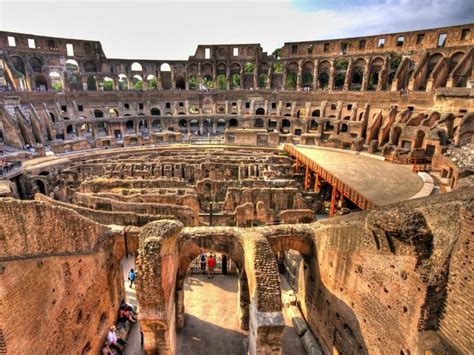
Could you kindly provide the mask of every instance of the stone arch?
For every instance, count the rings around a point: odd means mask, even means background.
[[[361,90],[364,77],[364,72],[366,63],[365,59],[360,58],[354,62],[352,71],[351,75],[350,86],[349,90]]]
[[[36,90],[42,91],[46,91],[48,90],[48,86],[46,78],[43,74],[39,74],[35,76],[34,85]]]
[[[318,70],[319,74],[318,75],[318,88],[320,89],[324,89],[328,88],[330,79],[331,65],[330,61],[324,60],[319,64]]]
[[[385,60],[381,57],[376,57],[371,61],[370,68],[370,72],[368,82],[367,90],[376,90],[380,80],[382,79],[380,76],[385,63]]]
[[[137,62],[134,62],[132,63],[130,68],[132,72],[139,72],[143,71],[142,66],[141,64]]]
[[[137,297],[140,308],[139,317],[143,328],[145,352],[174,353],[176,328],[175,318],[179,320],[179,310],[176,318],[176,305],[180,290],[176,286],[182,267],[188,265],[194,255],[198,255],[203,247],[226,253],[240,262],[247,276],[250,303],[249,308],[250,317],[249,350],[251,354],[264,353],[281,347],[283,326],[283,317],[281,313],[281,295],[277,265],[268,241],[265,237],[255,234],[251,236],[245,230],[246,238],[242,237],[239,229],[224,227],[216,227],[211,232],[205,228],[184,228],[180,222],[170,220],[162,220],[149,223],[139,233],[139,251],[136,265],[138,277],[136,281]],[[272,332],[271,345],[266,343],[269,330]]]
[[[152,107],[150,112],[152,116],[160,116],[161,114],[161,113],[160,109],[156,107]]]
[[[185,80],[183,76],[177,76],[175,81],[175,85],[176,89],[180,90],[184,90],[186,89],[186,85]]]
[[[30,67],[31,67],[33,72],[36,73],[41,73],[43,64],[42,60],[37,57],[32,57],[30,60]]]
[[[307,88],[312,89],[313,87],[313,81],[314,63],[311,61],[307,61],[303,64],[302,69],[301,85],[303,88]]]
[[[231,118],[229,121],[229,127],[232,128],[237,128],[238,126],[238,120],[234,118]]]
[[[89,73],[96,73],[97,71],[97,67],[96,63],[95,63],[91,61],[87,61],[83,63],[84,72]]]
[[[257,114],[255,115],[265,115],[265,109],[260,107],[261,108],[257,108],[255,113]]]
[[[256,118],[258,119],[255,119],[255,123],[254,127],[257,128],[263,128],[264,126],[264,120],[260,118]]]

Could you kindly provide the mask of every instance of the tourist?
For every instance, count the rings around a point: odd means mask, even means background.
[[[204,273],[206,269],[206,254],[204,253],[202,253],[200,257],[200,260],[202,273]]]
[[[135,274],[134,269],[130,269],[128,280],[130,281],[130,286],[128,287],[133,288],[132,285],[133,287],[135,280],[136,276],[136,272]]]
[[[134,318],[133,313],[133,312],[128,309],[128,307],[124,306],[126,307],[121,307],[119,315],[119,322],[126,322],[127,320],[131,323],[133,324],[137,322],[137,319]]]
[[[213,256],[212,252],[207,260],[208,276],[208,278],[214,278],[214,270],[216,263],[216,261],[214,255]]]
[[[103,348],[102,347],[102,351],[101,354],[104,355],[112,355],[114,354],[111,349],[109,345],[109,343],[110,342],[106,341]]]
[[[228,256],[224,255],[222,257],[222,274],[225,275],[227,274],[227,257]]]
[[[116,333],[116,329],[115,325],[113,325],[108,332],[107,337],[107,342],[109,343],[109,347],[116,350],[121,354],[122,354],[122,350],[120,346],[118,345],[125,345],[126,341],[120,338]]]

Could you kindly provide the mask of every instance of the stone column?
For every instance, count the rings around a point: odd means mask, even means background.
[[[316,58],[314,61],[313,78],[313,88],[315,91],[318,87],[318,83],[319,69],[319,62]]]
[[[361,87],[361,91],[367,91],[368,84],[369,80],[370,72],[370,67],[372,58],[369,58],[367,61],[364,71],[364,74],[362,83]]]
[[[352,57],[350,58],[349,59],[348,66],[346,71],[345,76],[343,88],[343,91],[348,91],[349,89],[352,72],[353,61]]]
[[[266,89],[271,90],[271,80],[273,73],[273,65],[270,65],[269,67],[267,76],[268,76],[266,84]]]
[[[241,65],[240,70],[240,89],[242,90],[244,87],[244,65]]]
[[[298,62],[297,78],[297,82],[296,87],[297,91],[301,91],[302,89],[302,60],[301,60],[299,61]]]
[[[331,66],[329,76],[328,89],[332,91],[333,89],[334,91],[334,81],[335,71],[334,60],[331,61]]]

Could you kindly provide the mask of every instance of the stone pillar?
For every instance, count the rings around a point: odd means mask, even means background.
[[[271,80],[273,73],[273,65],[269,65],[268,74],[267,74],[268,76],[266,84],[266,89],[271,90]]]
[[[162,79],[161,70],[162,69],[158,68],[157,73],[157,89],[159,89],[159,90],[163,88],[162,83]]]
[[[352,74],[352,70],[353,62],[352,58],[349,58],[348,66],[346,71],[345,76],[343,88],[343,91],[348,91],[349,89],[351,76]]]
[[[298,92],[302,90],[302,60],[301,60],[299,61],[298,62],[297,80],[296,88]]]
[[[313,88],[315,91],[318,87],[318,83],[319,69],[319,62],[316,58],[314,61],[313,78]]]
[[[368,59],[370,60],[368,60],[365,68],[364,71],[363,81],[361,87],[361,91],[367,91],[368,83],[369,82],[370,70],[371,58]]]
[[[334,91],[334,80],[335,72],[334,61],[335,60],[331,61],[331,66],[329,76],[328,89],[332,91],[333,89]]]
[[[241,65],[240,70],[240,89],[242,90],[244,87],[244,65]]]
[[[226,68],[226,89],[229,90],[231,89],[231,69],[229,65]]]
[[[287,71],[286,63],[284,63],[283,69],[282,84],[282,90],[286,90]]]
[[[176,90],[175,74],[175,70],[173,66],[170,66],[171,82],[173,91],[174,90]]]

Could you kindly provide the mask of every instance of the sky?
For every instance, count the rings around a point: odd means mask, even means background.
[[[197,44],[218,44],[261,43],[264,50],[270,53],[287,42],[362,36],[454,25],[474,22],[474,0],[307,0],[123,0],[119,1],[105,0],[58,0],[54,1],[34,0],[0,0],[0,30],[50,36],[97,40],[101,42],[107,58],[153,59],[185,59],[194,54]]]

